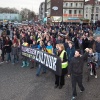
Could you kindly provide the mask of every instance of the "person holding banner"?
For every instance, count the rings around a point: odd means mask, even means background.
[[[39,64],[36,74],[36,76],[39,76],[41,71],[41,69],[43,69],[43,73],[46,73],[46,69],[43,65]],[[39,46],[38,44],[38,49],[44,51],[46,51],[46,48],[43,41],[40,41]]]
[[[37,66],[37,62],[33,60],[31,60],[32,66],[29,68],[32,69]],[[32,45],[31,46],[32,49],[37,48],[38,48],[37,42],[34,40]]]
[[[27,66],[28,68],[29,64],[28,59],[27,57],[23,57],[22,66],[20,67],[26,67]],[[26,39],[24,39],[24,41],[22,45],[24,46],[28,46],[30,44],[28,44]]]
[[[62,63],[61,68],[62,66],[62,75],[61,76],[55,75],[55,88],[59,87],[59,89],[61,89],[65,83],[65,76],[67,73],[68,62],[67,57],[67,52],[66,52],[63,44],[57,44],[56,49],[57,47],[57,54],[60,58]]]

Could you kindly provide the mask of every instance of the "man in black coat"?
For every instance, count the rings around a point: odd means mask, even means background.
[[[88,56],[89,49],[87,47],[85,50],[86,52],[82,57],[81,52],[79,49],[75,51],[75,55],[71,60],[69,66],[68,72],[68,76],[69,78],[71,74],[72,89],[73,93],[72,94],[72,99],[70,100],[75,100],[77,95],[76,88],[76,86],[77,82],[80,89],[80,92],[84,91],[85,89],[83,85],[82,84],[82,78],[83,74],[82,76],[83,72],[84,61]]]
[[[82,40],[83,52],[85,52],[85,49],[88,48],[89,42],[88,38],[85,36],[84,37]]]

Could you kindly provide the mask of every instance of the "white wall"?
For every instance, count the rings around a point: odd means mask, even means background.
[[[89,19],[91,21],[92,8],[92,5],[85,5],[84,10],[84,18]],[[96,14],[98,14],[98,20],[100,20],[100,9],[100,5],[96,5],[94,6],[94,10],[93,15],[94,13],[93,20],[96,21],[97,19],[96,18]],[[97,13],[96,11],[96,7],[98,7],[99,8]],[[86,17],[86,15],[87,15],[87,16]]]
[[[21,15],[17,14],[13,14],[5,13],[1,13],[0,16],[0,20],[16,20],[21,21],[21,17],[22,19]]]

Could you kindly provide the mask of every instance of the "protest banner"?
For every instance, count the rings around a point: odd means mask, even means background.
[[[52,71],[57,75],[61,76],[62,71],[61,66],[61,59],[58,57],[54,55],[52,55],[40,50],[31,48],[29,47],[21,46],[21,50],[22,56],[29,57],[27,58],[32,59],[43,65],[48,69]]]

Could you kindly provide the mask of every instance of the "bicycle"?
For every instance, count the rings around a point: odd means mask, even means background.
[[[90,62],[86,65],[88,66],[87,75],[87,81],[88,83],[90,79],[90,75],[93,75],[93,72],[96,77],[96,62]]]

